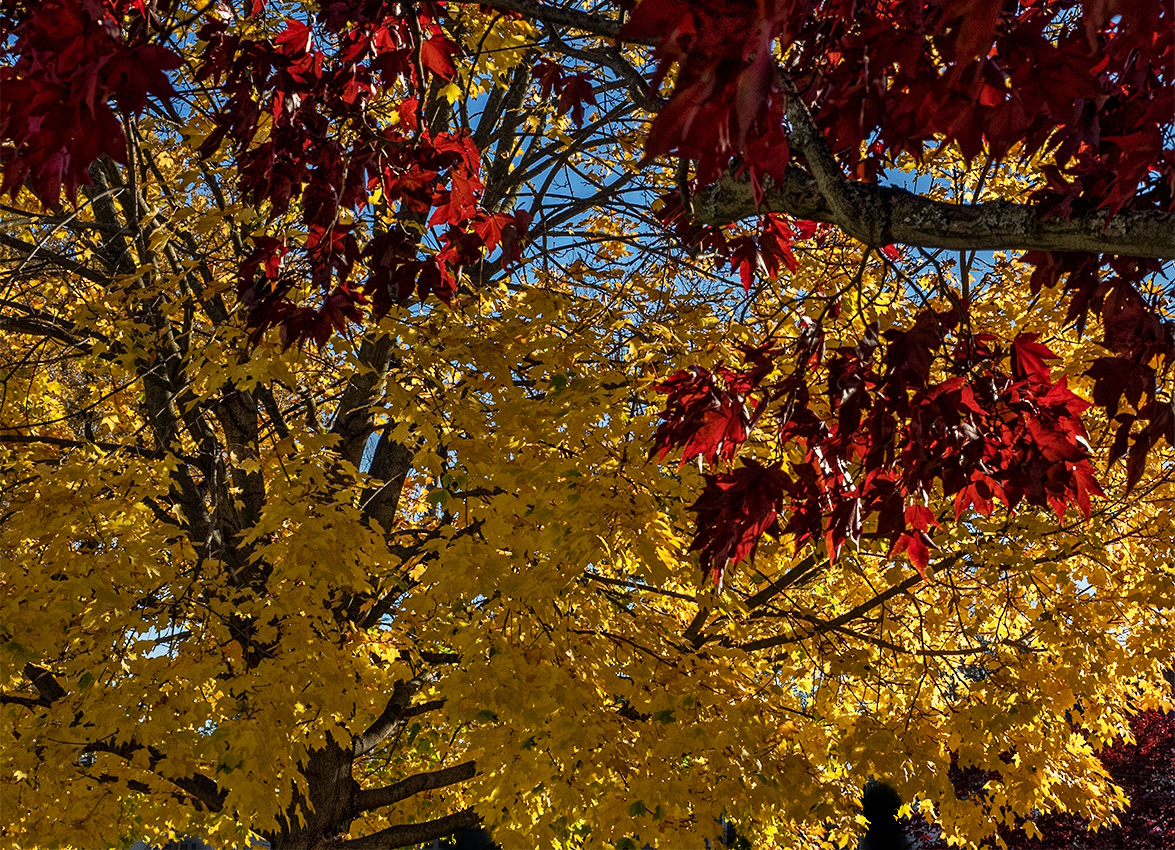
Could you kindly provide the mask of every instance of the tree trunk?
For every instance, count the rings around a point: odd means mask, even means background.
[[[351,752],[338,746],[334,741],[329,741],[322,749],[312,751],[308,764],[301,767],[307,786],[308,798],[296,790],[293,802],[280,822],[282,829],[265,835],[273,850],[322,850],[336,843],[348,830],[352,821],[353,799],[358,787],[352,776],[353,757]]]

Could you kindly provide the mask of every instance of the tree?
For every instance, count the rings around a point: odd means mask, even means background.
[[[1055,810],[1100,824],[1127,800],[1097,755],[1143,710],[1171,707],[1163,674],[1172,656],[1171,399],[1171,192],[1169,11],[1152,3],[694,3],[588,4],[56,0],[5,4],[0,144],[6,217],[0,427],[5,844],[116,843],[180,831],[230,846],[260,833],[276,848],[402,847],[484,824],[500,845],[700,844],[730,819],[751,842],[849,841],[861,784],[877,775],[960,841]],[[883,170],[908,169],[930,186],[919,196],[878,182]],[[951,777],[963,768],[990,774],[985,795],[958,793]],[[1084,334],[1090,311],[1104,328],[1099,343]]]

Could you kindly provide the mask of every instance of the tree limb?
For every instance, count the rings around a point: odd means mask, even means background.
[[[24,674],[32,683],[39,693],[46,706],[66,695],[66,691],[49,671],[31,663],[27,663],[23,669]]]
[[[837,224],[851,235],[864,234],[864,241],[873,246],[895,243],[948,250],[1071,251],[1106,253],[1171,260],[1175,258],[1175,215],[1155,210],[1123,212],[1107,221],[1104,211],[1075,212],[1070,219],[1050,218],[1037,206],[1000,201],[971,204],[953,204],[932,200],[895,187],[847,182],[844,186],[850,217],[869,216],[874,220],[842,222],[823,195],[814,177],[796,166],[790,166],[784,183],[775,186],[765,177],[766,190],[762,205],[757,207],[749,179],[728,174],[693,197],[694,216],[699,223],[719,225],[766,213],[785,213],[801,219]]]
[[[435,677],[429,675],[425,675],[397,682],[381,715],[361,734],[354,737],[352,743],[352,754],[357,757],[368,753],[395,732],[411,716],[416,716],[410,712],[410,699]]]
[[[617,38],[621,25],[617,20],[569,8],[555,6],[529,0],[490,0],[480,4],[504,11],[517,12],[529,21],[539,21],[545,24],[571,28],[588,34],[611,38]]]
[[[745,603],[748,610],[753,610],[765,604],[781,592],[797,582],[806,574],[818,566],[816,554],[811,554],[788,570],[781,576],[747,599]]]
[[[416,774],[394,784],[374,789],[361,789],[354,796],[352,806],[352,816],[393,804],[425,791],[449,786],[473,778],[476,773],[476,766],[473,760],[431,772]]]
[[[154,767],[166,758],[165,753],[153,746],[146,746],[132,741],[120,744],[98,741],[86,747],[87,752],[101,752],[111,754],[130,761],[135,753],[146,750],[149,756],[147,770],[174,785],[189,794],[196,800],[198,808],[202,806],[213,812],[221,812],[227,795],[227,790],[219,787],[216,781],[205,775],[197,772],[185,777],[168,777],[156,772]]]
[[[798,635],[776,635],[736,644],[737,648],[747,652],[751,652],[797,642],[810,638],[825,631],[838,629],[860,616],[896,596],[908,591],[925,580],[921,574],[915,574],[879,594],[830,620],[813,622],[811,631]],[[928,573],[932,575],[941,571],[956,563],[962,556],[954,554],[939,561],[928,569]]]
[[[432,820],[416,824],[405,824],[389,827],[364,837],[343,842],[333,845],[334,850],[388,850],[392,848],[407,847],[422,844],[453,833],[460,829],[477,827],[481,820],[471,807],[456,813]]]
[[[58,266],[96,284],[105,285],[110,282],[108,277],[60,254],[47,249],[43,246],[24,241],[0,231],[0,244],[20,252],[30,261],[34,255],[39,255]]]
[[[0,433],[0,443],[23,444],[37,444],[50,445],[60,448],[90,449],[96,448],[106,452],[124,452],[135,456],[153,459],[161,459],[167,457],[167,453],[157,450],[137,446],[97,441],[82,441],[28,434],[8,433]]]

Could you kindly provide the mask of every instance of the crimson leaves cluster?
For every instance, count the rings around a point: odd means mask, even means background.
[[[0,163],[3,169],[0,193],[15,195],[26,184],[45,206],[57,207],[62,190],[71,204],[76,204],[76,187],[90,185],[89,165],[103,154],[124,165],[128,156],[122,118],[141,115],[150,97],[168,101],[175,93],[166,73],[179,67],[180,59],[171,49],[152,41],[161,14],[166,14],[170,0],[28,0],[6,3],[0,23],[0,45],[5,61],[0,67]]]
[[[481,209],[480,154],[468,133],[435,129],[424,96],[432,79],[451,80],[458,48],[438,26],[439,4],[323,0],[316,22],[286,21],[283,31],[273,39],[249,39],[232,32],[220,20],[209,21],[199,36],[209,44],[198,77],[215,83],[226,98],[200,154],[211,157],[226,139],[232,144],[244,199],[277,218],[297,203],[307,238],[299,245],[282,236],[253,235],[253,251],[241,262],[239,287],[255,340],[270,327],[279,326],[285,344],[312,339],[320,344],[362,319],[367,304],[378,319],[395,303],[434,295],[448,304],[456,295],[462,270],[500,249],[503,264],[517,259],[530,218],[524,211],[491,213]],[[401,100],[395,122],[380,123],[368,106],[378,92],[400,89],[416,93]],[[379,190],[376,233],[361,246],[355,219],[370,208],[373,191]],[[307,279],[322,299],[316,307],[299,303],[295,289]],[[254,145],[262,110],[270,112],[274,121],[267,139]],[[314,25],[330,35],[335,49],[319,48]],[[432,233],[439,247],[431,253],[422,250],[422,232]],[[361,281],[354,280],[354,270],[361,259],[371,272]]]
[[[970,159],[986,149],[1001,159],[1017,144],[1025,155],[1050,154],[1049,185],[1040,195],[1062,213],[1088,204],[1112,214],[1127,208],[1171,207],[1175,158],[1163,145],[1163,130],[1175,108],[1169,75],[1175,43],[1169,5],[1161,2],[1047,0],[1025,3],[979,0],[643,0],[622,29],[622,38],[655,41],[660,79],[677,63],[675,89],[656,119],[647,144],[649,156],[674,152],[698,161],[698,181],[713,182],[736,157],[755,180],[767,174],[780,178],[789,156],[783,119],[787,100],[781,70],[804,99],[832,149],[855,177],[872,178],[900,151],[920,158],[927,148],[954,141]],[[778,70],[772,47],[783,46],[783,65]]]
[[[937,491],[952,499],[955,521],[969,514],[991,515],[1000,502],[1011,511],[1024,504],[1050,509],[1060,518],[1072,507],[1088,519],[1092,499],[1104,495],[1090,463],[1090,450],[1081,415],[1089,405],[1068,389],[1065,376],[1055,380],[1048,362],[1056,356],[1032,334],[1020,334],[1004,349],[993,337],[961,327],[957,311],[921,312],[909,330],[868,331],[856,345],[825,351],[824,331],[813,322],[790,349],[765,345],[745,350],[745,368],[680,371],[657,386],[667,397],[652,452],[660,458],[680,448],[683,464],[693,459],[728,468],[705,476],[705,487],[692,508],[698,519],[692,549],[699,550],[703,569],[719,581],[726,569],[751,555],[763,533],[792,535],[797,547],[822,543],[830,560],[865,537],[887,541],[890,557],[902,554],[925,576],[936,532],[943,520],[927,506]],[[740,459],[740,451],[756,428],[776,447],[776,461]],[[823,363],[828,380],[823,388],[810,386],[813,368]]]
[[[480,154],[466,130],[451,131],[435,100],[427,102],[431,82],[453,80],[459,48],[439,26],[443,2],[389,3],[378,0],[319,0],[317,14],[305,20],[285,20],[275,38],[245,35],[222,4],[206,4],[197,80],[214,98],[213,128],[200,145],[199,156],[210,160],[225,146],[236,167],[242,198],[275,220],[293,209],[305,234],[293,237],[284,229],[253,232],[239,268],[238,287],[254,342],[270,328],[279,326],[284,344],[325,341],[371,312],[379,319],[395,303],[434,295],[448,304],[456,296],[463,269],[496,254],[504,266],[517,260],[531,220],[527,211],[491,212],[481,207]],[[76,205],[76,187],[89,184],[88,167],[103,154],[125,165],[130,118],[141,114],[151,97],[173,118],[175,93],[167,73],[180,67],[179,57],[164,44],[175,11],[170,0],[17,0],[5,4],[0,24],[6,62],[0,69],[0,163],[5,169],[0,191],[14,194],[27,185],[45,206],[56,207],[62,191]],[[547,71],[547,83],[560,97],[560,107],[581,121],[584,104],[595,102],[590,79]],[[392,121],[377,116],[371,102],[387,93],[401,93]],[[252,16],[271,15],[265,0],[252,0],[247,9]],[[366,237],[359,217],[371,218],[375,234]],[[272,118],[264,138],[257,135],[265,112]],[[360,281],[355,271],[362,261],[370,272]]]

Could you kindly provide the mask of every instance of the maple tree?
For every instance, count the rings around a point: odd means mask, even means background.
[[[0,159],[4,194],[0,428],[4,764],[5,846],[117,843],[187,832],[230,847],[261,834],[276,848],[402,847],[485,824],[500,845],[699,845],[730,820],[750,839],[797,846],[850,841],[861,784],[882,776],[952,841],[1019,835],[1052,812],[1100,825],[1127,802],[1108,745],[1172,705],[1163,677],[1172,656],[1171,390],[1172,114],[1170,10],[1157,3],[829,2],[454,3],[11,0],[0,14]],[[983,794],[958,783],[960,771],[983,778]]]

